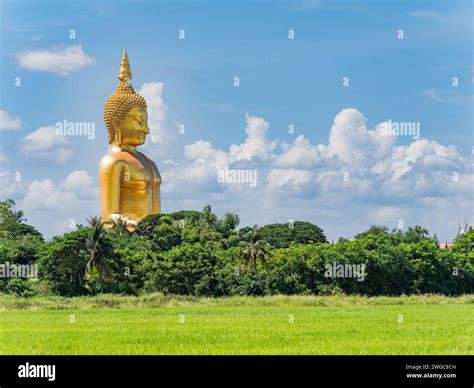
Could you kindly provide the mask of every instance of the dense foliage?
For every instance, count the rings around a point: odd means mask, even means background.
[[[103,292],[134,294],[148,291],[178,294],[212,296],[278,294],[325,294],[340,293],[374,295],[395,295],[425,293],[461,294],[474,292],[474,230],[467,227],[450,248],[441,250],[435,237],[430,237],[427,230],[418,225],[403,232],[380,226],[373,226],[350,241],[342,239],[336,244],[328,243],[322,229],[308,222],[295,221],[288,224],[273,224],[257,228],[244,227],[238,230],[239,216],[227,212],[220,220],[207,205],[202,212],[186,211],[148,216],[140,222],[133,233],[119,222],[111,229],[105,230],[99,219],[91,218],[89,224],[46,242],[35,228],[25,223],[22,212],[14,209],[14,201],[0,202],[0,265],[13,264],[37,264],[38,279],[28,279],[0,277],[0,291],[25,296],[36,294],[91,295]],[[363,277],[328,276],[328,269],[338,265],[363,266]]]
[[[319,227],[308,222],[296,221],[285,224],[271,224],[263,226],[259,231],[263,240],[278,248],[286,248],[293,244],[300,244],[321,243],[326,242],[326,238],[322,229]]]

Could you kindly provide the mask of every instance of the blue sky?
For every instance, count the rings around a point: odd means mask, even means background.
[[[117,74],[123,48],[128,50],[136,91],[149,84],[156,109],[155,132],[165,139],[145,145],[144,152],[153,157],[164,177],[162,202],[164,212],[212,204],[218,213],[235,210],[246,224],[278,222],[305,218],[322,226],[330,237],[348,237],[376,222],[395,227],[402,218],[408,226],[420,222],[444,239],[453,239],[459,221],[472,220],[473,72],[472,2],[466,1],[245,1],[233,2],[199,1],[90,2],[6,1],[1,2],[1,105],[5,122],[1,130],[4,191],[1,197],[14,197],[25,210],[27,217],[47,235],[67,231],[68,218],[83,222],[86,216],[97,212],[97,163],[108,147],[102,117],[104,102],[117,86]],[[73,137],[32,145],[38,137],[32,136],[25,148],[25,136],[63,120],[96,122],[96,138]],[[422,139],[432,143],[417,143],[409,136],[400,136],[383,152],[373,152],[382,145],[369,134],[377,125],[389,119],[399,122],[420,122]],[[215,185],[219,156],[235,168],[255,168],[260,173],[258,189]],[[69,47],[77,47],[84,64],[62,75],[59,62],[39,66],[37,61],[28,64],[28,53],[69,53]],[[288,150],[303,135],[314,161],[289,161]],[[326,183],[325,178],[350,171],[352,186]],[[230,146],[252,143],[252,130],[264,152],[257,146],[241,147],[241,155],[231,155]],[[340,113],[341,125],[360,128],[355,138],[333,123]],[[444,178],[457,173],[461,187],[446,189]],[[40,198],[64,198],[62,210],[54,209],[54,204]],[[11,182],[12,175],[20,170],[21,182]],[[233,87],[233,77],[240,77],[240,87]],[[178,125],[185,125],[185,134],[178,134]],[[61,147],[65,150],[62,158],[54,154]],[[177,38],[180,29],[185,31],[185,40]],[[349,77],[349,87],[343,87],[343,77]],[[21,87],[15,86],[15,77],[21,77]],[[288,39],[288,30],[294,30],[294,39]],[[293,134],[288,133],[289,124],[296,126]],[[356,158],[357,153],[368,154],[368,158]],[[261,200],[260,212],[252,208]],[[70,39],[70,29],[75,30],[75,39]],[[403,39],[398,39],[398,30],[403,30]],[[458,86],[453,86],[453,76],[458,78]],[[404,171],[400,178],[393,169]],[[17,117],[22,125],[11,124]],[[206,160],[194,156],[193,149]]]

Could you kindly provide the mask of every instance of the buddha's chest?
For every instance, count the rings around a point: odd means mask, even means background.
[[[150,188],[157,183],[161,183],[161,178],[157,169],[154,164],[144,159],[133,158],[124,163],[121,176],[121,187],[127,189],[144,190]]]

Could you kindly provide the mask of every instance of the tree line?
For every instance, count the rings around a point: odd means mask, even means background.
[[[390,230],[384,226],[374,226],[355,236],[353,240],[341,239],[336,243],[328,242],[321,228],[308,222],[298,221],[282,224],[238,228],[239,216],[227,212],[220,220],[208,205],[201,211],[182,211],[148,216],[139,222],[135,231],[130,232],[124,223],[118,220],[111,229],[105,229],[100,218],[91,217],[87,225],[79,225],[75,230],[47,241],[33,226],[27,224],[22,211],[16,209],[13,200],[0,201],[0,265],[37,265],[38,279],[0,278],[0,292],[11,293],[22,296],[45,295],[77,296],[104,293],[135,294],[146,292],[220,297],[233,295],[308,294],[324,295],[338,293],[371,295],[394,295],[428,293],[456,295],[474,292],[474,230],[470,227],[459,234],[451,247],[441,250],[436,236],[431,237],[426,229],[420,226],[410,227],[406,231]],[[363,279],[352,276],[328,276],[328,267],[345,267],[358,266],[364,270]]]

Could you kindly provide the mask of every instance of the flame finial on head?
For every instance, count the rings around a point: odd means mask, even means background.
[[[132,75],[129,62],[128,55],[126,49],[124,49],[120,67],[118,79],[123,83],[128,83],[132,79]]]

